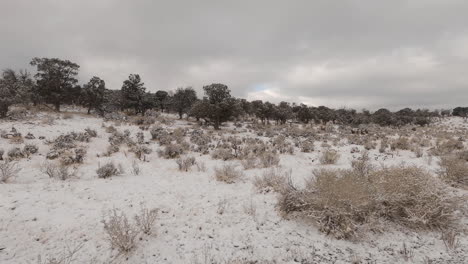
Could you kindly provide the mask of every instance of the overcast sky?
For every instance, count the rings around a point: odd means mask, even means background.
[[[468,0],[394,0],[390,1],[364,0],[347,1],[285,0],[208,1],[104,0],[0,0],[0,69],[11,68],[18,69],[27,67],[32,57],[55,57],[72,60],[80,65],[80,82],[85,82],[95,75],[105,80],[109,89],[119,89],[130,73],[139,73],[149,91],[172,90],[182,86],[192,86],[201,94],[203,85],[219,82],[229,86],[234,96],[276,102],[284,100],[317,105],[374,109],[381,106],[396,109],[408,106],[435,108],[468,104]]]

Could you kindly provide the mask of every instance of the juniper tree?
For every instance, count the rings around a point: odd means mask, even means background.
[[[37,83],[38,93],[45,101],[47,103],[54,105],[56,111],[60,111],[60,107],[66,100],[74,86],[78,81],[75,77],[78,75],[79,65],[68,60],[63,60],[56,58],[36,58],[38,57],[32,59],[30,64],[37,67],[37,72],[35,76]]]

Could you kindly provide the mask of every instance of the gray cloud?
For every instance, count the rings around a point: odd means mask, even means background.
[[[110,88],[119,89],[123,80],[131,73],[139,73],[150,91],[175,89],[179,86],[191,85],[200,92],[204,84],[219,82],[229,85],[235,96],[275,101],[288,100],[313,104],[325,104],[336,107],[376,108],[383,105],[392,108],[409,106],[434,108],[467,104],[468,96],[468,15],[468,2],[455,0],[337,1],[282,1],[278,0],[230,1],[72,0],[68,1],[52,0],[35,1],[31,0],[6,1],[0,2],[0,31],[2,47],[0,51],[0,68],[25,68],[31,58],[37,56],[57,57],[69,59],[81,65],[80,78],[83,83],[94,75],[104,78]]]

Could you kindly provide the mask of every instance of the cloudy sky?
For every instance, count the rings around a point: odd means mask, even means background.
[[[435,108],[468,104],[468,0],[394,0],[390,1],[362,0],[303,0],[176,1],[138,0],[0,0],[0,69],[9,68],[19,69],[27,67],[32,57],[57,57],[74,61],[80,65],[80,81],[84,82],[94,75],[104,78],[109,88],[120,89],[122,82],[131,73],[139,73],[149,91],[170,90],[183,86],[192,86],[201,94],[203,85],[219,82],[229,85],[233,95],[249,99],[261,99],[276,102],[283,100],[334,107],[375,108],[382,106],[397,109],[408,106]]]

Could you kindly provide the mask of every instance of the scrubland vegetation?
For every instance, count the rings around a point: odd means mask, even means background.
[[[468,152],[467,147],[468,125],[465,108],[437,111],[404,109],[394,112],[384,109],[373,112],[299,105],[282,102],[277,104],[233,98],[227,85],[213,84],[204,87],[205,97],[199,100],[193,88],[180,88],[172,92],[147,93],[139,75],[132,73],[119,90],[109,90],[102,79],[94,76],[86,85],[77,85],[78,64],[56,59],[36,58],[31,63],[39,69],[34,79],[26,72],[5,71],[0,81],[0,91],[9,97],[1,97],[0,158],[0,263],[320,263],[464,263],[468,256],[467,224]],[[59,78],[50,74],[57,67],[71,74]]]

